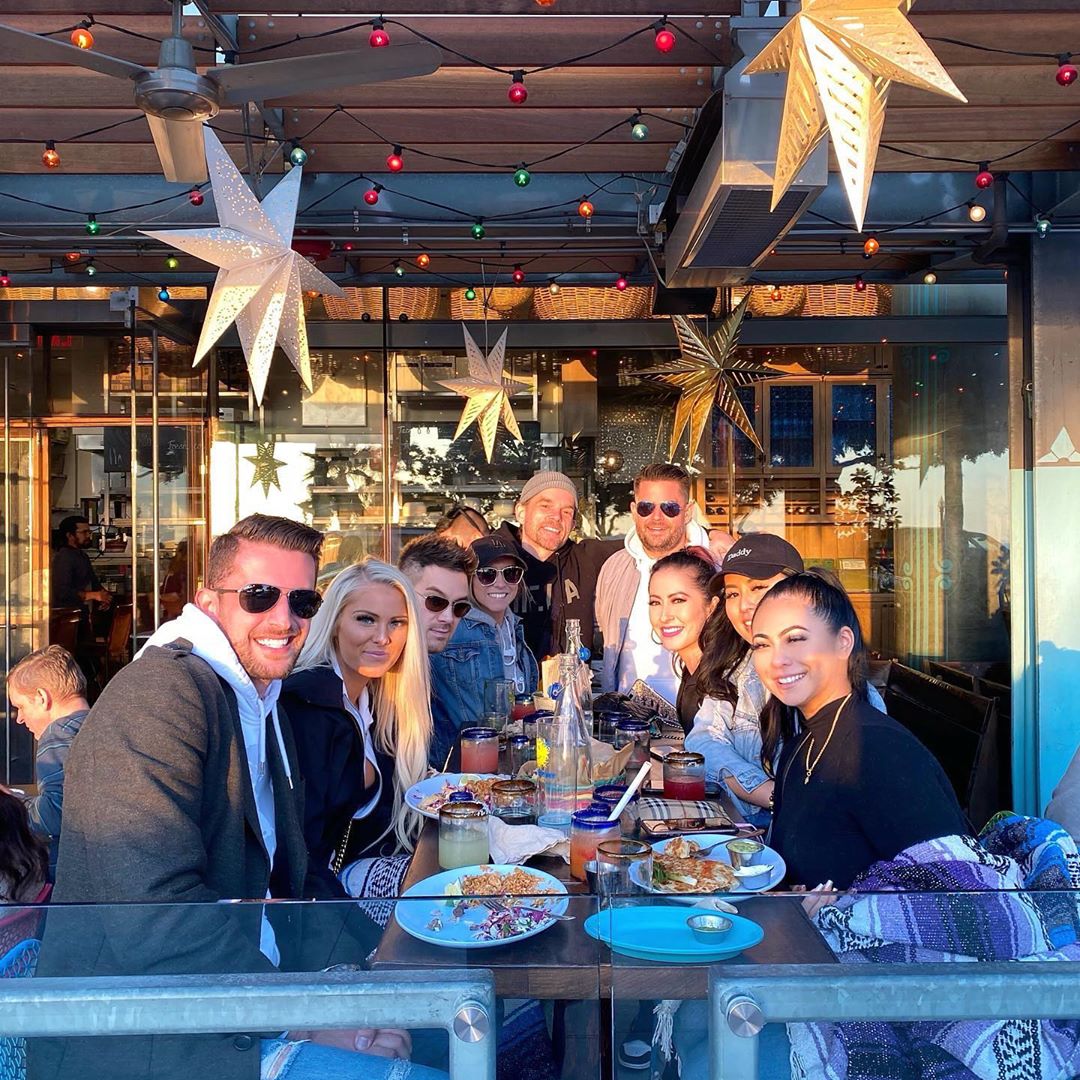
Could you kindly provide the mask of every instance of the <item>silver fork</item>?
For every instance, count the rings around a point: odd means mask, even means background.
[[[574,921],[576,917],[563,914],[558,914],[543,908],[514,903],[506,899],[492,898],[484,898],[481,902],[487,908],[493,911],[516,910],[541,914],[556,921]]]

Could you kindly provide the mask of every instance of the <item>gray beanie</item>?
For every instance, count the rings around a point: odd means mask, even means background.
[[[564,474],[558,471],[541,471],[534,474],[525,484],[517,500],[519,504],[525,504],[534,496],[545,490],[552,489],[557,489],[565,491],[573,495],[576,501],[578,497],[578,492],[572,480]]]

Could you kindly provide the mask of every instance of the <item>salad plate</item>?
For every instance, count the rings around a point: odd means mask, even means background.
[[[493,782],[510,778],[506,775],[470,773],[440,773],[428,777],[414,784],[405,792],[404,801],[411,808],[425,817],[437,820],[439,810],[453,791],[468,789],[490,809],[490,789]]]

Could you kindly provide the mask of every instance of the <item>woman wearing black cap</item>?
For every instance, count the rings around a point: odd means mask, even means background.
[[[521,620],[510,608],[518,594],[525,569],[524,561],[513,546],[497,534],[474,540],[470,547],[479,562],[472,579],[473,609],[461,620],[443,653],[431,654],[433,696],[432,709],[439,752],[448,751],[458,731],[482,718],[485,681],[495,678],[506,678],[514,681],[516,693],[532,693],[538,688],[539,666],[525,642]]]
[[[729,550],[710,585],[710,592],[721,601],[702,632],[703,657],[696,673],[697,688],[705,696],[691,732],[686,739],[686,749],[705,755],[708,779],[725,783],[739,811],[750,821],[765,821],[772,806],[773,782],[762,766],[760,715],[769,697],[753,667],[751,648],[753,614],[762,597],[781,579],[804,569],[802,557],[795,548],[780,537],[764,533],[744,534]]]

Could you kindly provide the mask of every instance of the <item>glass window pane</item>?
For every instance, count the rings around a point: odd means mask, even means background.
[[[814,448],[813,387],[806,385],[770,385],[770,462],[775,467],[812,468],[814,464]]]
[[[751,468],[757,464],[757,450],[752,441],[736,428],[735,435],[735,454],[737,466]],[[736,393],[748,416],[756,424],[757,416],[755,386],[737,388]]]
[[[876,455],[876,389],[874,385],[838,384],[831,387],[832,442],[831,464],[844,466],[862,462],[873,461]]]

